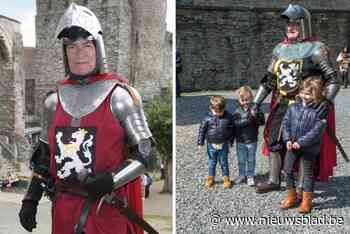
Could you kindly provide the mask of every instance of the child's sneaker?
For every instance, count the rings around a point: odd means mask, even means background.
[[[230,188],[231,186],[231,182],[229,177],[227,176],[223,176],[223,185],[224,189]]]
[[[208,176],[206,182],[205,183],[205,187],[208,188],[213,186],[214,184],[214,177],[212,176]]]
[[[250,186],[255,186],[255,184],[254,177],[248,177],[247,180],[247,185]]]

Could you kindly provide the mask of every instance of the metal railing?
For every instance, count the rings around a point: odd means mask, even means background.
[[[41,127],[32,127],[30,128],[26,128],[25,131],[25,138],[29,144],[33,147],[39,142],[39,138],[41,130],[42,130]]]

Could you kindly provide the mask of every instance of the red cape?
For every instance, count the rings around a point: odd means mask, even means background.
[[[141,180],[139,176],[137,179],[131,182],[127,185],[127,195],[129,208],[135,212],[138,216],[142,218],[143,216],[143,208],[142,197],[141,184]],[[135,232],[135,234],[144,234],[143,229],[141,229],[138,225],[134,224],[133,224]]]
[[[323,134],[322,139],[319,166],[319,174],[315,176],[317,181],[327,181],[329,177],[333,175],[333,169],[336,165],[336,146],[331,140],[325,130]],[[269,111],[269,115],[266,124],[263,135],[263,142],[262,153],[265,157],[269,155],[268,144],[269,133],[271,126],[271,112],[275,109],[276,105],[276,97],[274,92],[271,99]],[[327,119],[327,126],[331,131],[335,133],[335,109],[333,104],[332,104],[329,111]]]

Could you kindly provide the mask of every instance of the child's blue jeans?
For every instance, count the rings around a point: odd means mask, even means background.
[[[215,149],[211,143],[208,143],[207,146],[207,150],[209,159],[208,163],[209,171],[209,176],[215,176],[216,170],[217,161],[221,162],[220,163],[221,168],[222,172],[222,176],[229,176],[229,172],[228,159],[229,148],[228,143],[223,144],[222,149]]]
[[[256,156],[257,146],[257,142],[253,142],[253,143],[246,144],[242,143],[236,143],[237,157],[238,160],[239,176],[246,176],[251,177],[255,176]]]

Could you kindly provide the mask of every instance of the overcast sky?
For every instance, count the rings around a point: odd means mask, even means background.
[[[24,46],[31,46],[31,47],[35,46],[35,14],[36,16],[35,0],[1,0],[0,14],[17,20],[21,22],[21,27],[23,36],[23,40]],[[175,0],[167,0],[167,30],[174,33],[175,27]]]

